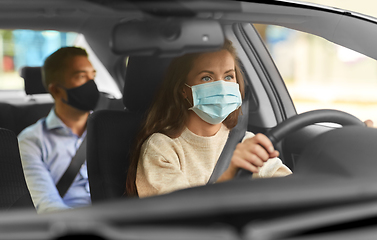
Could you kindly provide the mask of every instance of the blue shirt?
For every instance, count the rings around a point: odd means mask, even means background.
[[[72,159],[80,145],[86,136],[86,132],[80,137],[75,134],[59,119],[55,113],[53,107],[47,117],[39,120],[34,124],[26,128],[18,136],[21,158],[26,181],[33,201],[38,213],[47,212],[85,206],[91,203],[86,162],[82,166],[73,183],[63,198],[61,198],[57,189],[56,185],[68,167]]]

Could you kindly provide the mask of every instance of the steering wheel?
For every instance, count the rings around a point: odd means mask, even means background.
[[[360,126],[365,126],[365,123],[364,123],[356,117],[348,113],[336,110],[324,109],[326,110],[315,110],[296,115],[290,118],[279,124],[266,133],[266,135],[271,141],[275,148],[276,148],[277,143],[281,141],[285,137],[289,134],[309,125],[322,122],[327,122],[336,123],[345,126],[353,125]],[[240,169],[237,175],[238,177],[242,177],[251,176],[252,173],[244,169]]]
[[[337,123],[343,126],[353,125],[360,126],[366,126],[363,122],[356,117],[343,111],[326,109],[324,110],[315,110],[296,115],[290,118],[279,124],[270,130],[266,135],[271,141],[274,146],[284,138],[287,134],[292,133],[302,128],[316,123],[325,122]]]

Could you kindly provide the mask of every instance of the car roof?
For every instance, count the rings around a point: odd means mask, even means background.
[[[194,17],[204,19],[214,19],[221,22],[248,22],[278,25],[317,35],[373,58],[377,60],[377,52],[374,41],[377,37],[376,18],[345,10],[312,4],[293,1],[261,1],[257,0],[244,2],[237,1],[121,1],[79,0],[75,1],[67,0],[0,0],[0,28],[52,29],[79,32],[92,38],[98,38],[100,42],[108,41],[112,29],[115,23],[141,19],[154,21],[162,18],[181,17]]]

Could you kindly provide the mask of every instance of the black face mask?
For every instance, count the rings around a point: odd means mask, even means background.
[[[68,100],[66,102],[63,98],[63,102],[73,107],[83,111],[88,111],[93,110],[96,106],[99,99],[99,92],[96,84],[93,80],[89,80],[89,81],[82,85],[77,87],[68,89],[64,88],[66,91]]]

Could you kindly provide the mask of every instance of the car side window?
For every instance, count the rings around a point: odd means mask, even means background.
[[[85,37],[81,34],[73,32],[64,32],[48,30],[39,31],[23,29],[9,30],[0,30],[0,89],[4,94],[0,98],[0,102],[4,98],[10,98],[4,93],[11,91],[14,97],[13,91],[23,92],[24,88],[24,81],[20,75],[20,69],[24,67],[41,67],[47,57],[61,47],[70,46],[75,46],[84,48],[88,52],[89,58],[97,72],[96,82],[100,91],[105,92],[117,98],[121,98],[122,94],[112,77],[86,41]]]
[[[314,35],[309,34],[278,26],[270,25],[255,24],[255,26],[266,45],[285,83],[298,113],[304,112],[317,109],[335,109],[344,111],[354,115],[362,120],[370,119],[377,123],[377,62],[373,59]]]
[[[78,35],[77,33],[69,32],[47,31],[40,31],[18,29],[14,30],[0,30],[0,90],[23,90],[24,86],[23,80],[19,74],[20,69],[25,66],[34,67],[41,67],[46,57],[61,47],[66,46],[73,45],[75,40]]]

